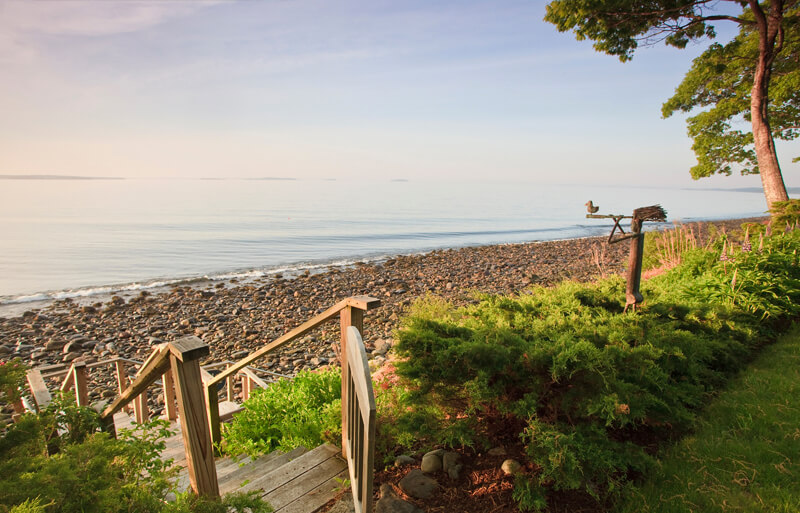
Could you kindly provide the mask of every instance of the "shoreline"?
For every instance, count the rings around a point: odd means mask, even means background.
[[[55,301],[51,305],[13,317],[0,317],[0,361],[20,357],[30,367],[83,361],[91,363],[118,356],[143,361],[155,345],[189,335],[198,336],[211,347],[208,361],[238,360],[348,296],[369,295],[380,299],[383,306],[365,314],[363,337],[368,350],[380,358],[381,347],[389,347],[404,311],[416,299],[432,293],[460,306],[475,301],[475,293],[519,293],[535,285],[549,286],[566,279],[586,281],[623,272],[628,258],[629,244],[606,245],[607,236],[436,250],[422,254],[397,256],[380,262],[364,263],[286,278],[282,276],[245,283],[234,281],[175,287],[158,293],[143,291],[126,299],[115,295],[105,302]],[[318,368],[336,360],[332,344],[339,340],[338,323],[331,322],[312,334],[285,346],[259,361],[258,367],[284,375],[293,375],[301,370]],[[89,377],[94,401],[114,391],[116,381],[111,368],[97,367]],[[743,222],[766,218],[747,218],[710,223],[733,231]],[[151,412],[159,414],[159,398],[151,394]],[[602,256],[599,266],[592,256],[592,250]]]
[[[603,239],[601,235],[588,234],[584,236],[549,239],[537,239],[529,241],[457,246],[438,248],[426,248],[397,254],[366,254],[359,256],[337,258],[328,260],[294,262],[276,265],[266,268],[246,268],[180,277],[157,277],[130,282],[80,286],[68,289],[40,291],[8,295],[0,298],[0,319],[18,317],[26,312],[45,309],[60,301],[73,301],[82,306],[95,305],[108,302],[115,296],[130,300],[143,291],[149,294],[160,294],[178,287],[202,288],[223,283],[226,287],[265,283],[279,277],[294,278],[311,274],[326,273],[336,269],[342,270],[366,264],[378,264],[395,258],[421,256],[439,251],[456,250],[513,244],[533,244],[598,238]],[[747,217],[730,219],[707,218],[703,219],[678,221],[682,224],[733,222],[739,220],[760,218]],[[646,231],[665,229],[673,226],[672,222],[645,225]],[[589,231],[595,232],[611,228],[611,224],[598,224]],[[566,228],[560,231],[570,231]]]

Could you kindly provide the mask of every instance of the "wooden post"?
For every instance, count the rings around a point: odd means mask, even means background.
[[[169,370],[162,375],[162,386],[164,397],[165,406],[164,413],[166,420],[171,421],[175,420],[177,418],[176,405],[176,398],[173,375],[171,370]]]
[[[118,386],[118,393],[121,395],[128,385],[128,380],[126,372],[126,367],[125,362],[120,360],[115,360],[115,367],[116,375]],[[124,408],[126,412],[130,413],[131,409],[127,404]]]
[[[644,240],[644,235],[642,232],[642,221],[639,217],[634,216],[631,222],[631,232],[637,236],[631,238],[627,278],[626,289],[626,303],[625,310],[631,307],[635,310],[638,305],[643,301],[643,297],[640,292],[640,288]]]
[[[199,359],[210,351],[199,338],[191,336],[182,338],[170,344],[170,362],[174,376],[178,407],[191,487],[196,494],[212,498],[219,497],[219,491],[212,443],[204,398],[204,387],[199,363]]]
[[[231,375],[226,378],[227,400],[233,402],[234,400],[234,376]],[[232,364],[227,364],[226,369],[230,368]]]
[[[89,406],[89,401],[87,377],[87,368],[85,362],[74,363],[71,370],[74,374],[73,378],[75,389],[76,402],[78,406]]]
[[[251,382],[250,377],[245,374],[241,374],[242,399],[243,402],[249,399]]]
[[[212,383],[204,385],[205,397],[207,412],[207,419],[212,443],[217,446],[221,443],[221,423],[219,413],[219,403],[217,385]]]
[[[149,411],[147,399],[148,390],[144,389],[133,401],[134,417],[135,422],[142,424],[149,420]]]
[[[346,445],[348,438],[348,425],[347,384],[349,381],[349,370],[346,362],[347,348],[348,328],[352,326],[356,328],[360,334],[363,330],[363,310],[350,306],[348,306],[340,311],[340,359],[342,378],[341,400],[342,418],[342,456],[346,459]]]

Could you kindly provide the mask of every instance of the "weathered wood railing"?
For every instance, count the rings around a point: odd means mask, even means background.
[[[340,320],[341,333],[340,342],[342,355],[345,354],[347,343],[346,331],[348,327],[353,326],[357,328],[359,332],[363,331],[363,316],[364,312],[380,306],[380,300],[366,296],[358,296],[345,299],[268,344],[236,363],[228,365],[226,369],[215,376],[205,380],[207,412],[213,443],[218,444],[221,440],[218,388],[219,384],[230,377],[234,376],[254,362],[274,350],[304,335],[314,329],[338,316]],[[344,384],[343,383],[342,404],[343,455],[347,428],[345,411],[346,410]]]
[[[171,420],[180,417],[190,483],[195,493],[207,496],[219,496],[213,448],[220,440],[220,420],[231,417],[231,411],[220,416],[218,386],[226,381],[228,401],[233,400],[233,380],[239,376],[242,381],[242,397],[246,400],[253,388],[269,386],[256,372],[279,377],[287,377],[249,365],[274,350],[302,336],[325,323],[339,317],[342,366],[342,453],[349,463],[357,511],[370,511],[374,453],[375,407],[366,355],[361,335],[364,312],[380,306],[380,300],[364,295],[345,299],[238,362],[225,361],[201,367],[198,360],[209,353],[209,348],[198,337],[190,336],[157,346],[144,363],[120,357],[99,362],[87,363],[73,363],[67,370],[63,364],[31,369],[27,378],[35,408],[40,411],[52,400],[44,379],[65,377],[60,387],[64,391],[75,388],[77,405],[89,406],[87,369],[103,365],[115,365],[119,396],[101,412],[101,419],[108,430],[113,430],[113,415],[132,403],[136,422],[148,421],[147,389],[160,378],[164,391],[165,417]],[[135,378],[129,383],[126,365],[141,364]],[[209,371],[223,366],[224,370],[214,376]]]
[[[177,414],[181,420],[180,424],[184,445],[190,482],[193,491],[199,495],[214,497],[220,496],[213,451],[205,409],[203,389],[199,359],[209,353],[209,348],[198,337],[188,336],[157,347],[139,370],[137,376],[101,414],[101,420],[113,426],[113,415],[134,399],[141,396],[144,391],[161,376],[169,375],[174,381],[174,396],[177,402]]]
[[[376,408],[368,362],[362,338],[358,330],[352,326],[347,329],[347,345],[343,355],[342,373],[343,393],[343,412],[346,416],[348,429],[344,433],[344,451],[348,464],[355,509],[356,513],[372,513],[372,485],[373,481],[376,421]]]

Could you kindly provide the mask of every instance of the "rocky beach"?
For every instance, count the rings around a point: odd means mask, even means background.
[[[475,293],[520,293],[534,285],[546,286],[567,279],[586,281],[600,276],[622,273],[627,265],[628,243],[607,245],[605,236],[567,240],[472,247],[433,251],[426,254],[399,256],[378,263],[362,263],[288,278],[278,275],[246,283],[231,281],[179,287],[162,292],[144,293],[126,299],[117,295],[102,303],[84,304],[63,299],[41,309],[28,311],[17,317],[0,318],[0,360],[7,361],[17,357],[32,367],[85,361],[89,364],[118,356],[141,361],[151,352],[152,346],[187,335],[201,337],[212,349],[208,362],[240,359],[348,296],[367,295],[380,299],[383,306],[367,313],[364,322],[364,339],[369,352],[379,355],[388,349],[402,313],[416,299],[432,293],[462,305],[475,300]],[[327,364],[336,358],[332,345],[339,337],[338,323],[333,322],[260,360],[257,366],[285,376]],[[90,371],[91,400],[115,396],[116,381],[112,366],[97,366]],[[714,222],[729,231],[737,230],[743,221],[763,221],[763,218]],[[160,414],[162,398],[150,393],[151,413]]]

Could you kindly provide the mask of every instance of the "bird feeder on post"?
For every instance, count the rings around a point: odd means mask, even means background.
[[[614,225],[608,239],[609,245],[630,239],[630,248],[626,288],[626,301],[625,312],[629,307],[634,310],[642,303],[643,297],[640,292],[644,237],[642,230],[643,223],[647,221],[666,222],[666,211],[659,205],[636,208],[631,216],[619,215],[596,215],[599,208],[590,201],[586,204],[588,213],[585,218],[600,219],[614,219]],[[630,232],[626,234],[620,223],[622,219],[631,219]],[[621,236],[613,237],[618,229]]]

